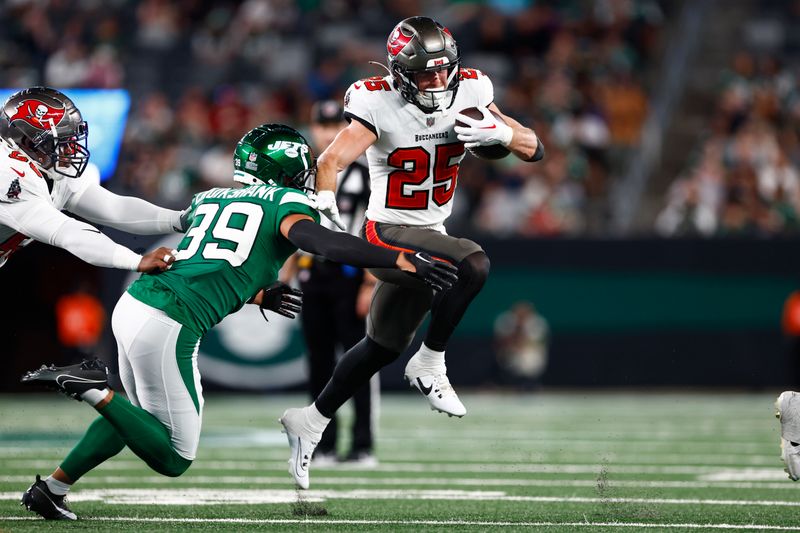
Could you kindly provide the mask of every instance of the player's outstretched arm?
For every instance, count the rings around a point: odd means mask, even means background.
[[[378,139],[370,129],[354,119],[350,124],[339,132],[334,140],[322,154],[317,158],[316,185],[317,194],[316,201],[316,208],[341,229],[346,229],[339,216],[335,198],[336,183],[338,173],[352,163]]]
[[[65,249],[88,263],[97,266],[123,269],[142,272],[157,270],[165,270],[174,259],[170,250],[163,248],[142,256],[121,245],[116,243],[91,225],[76,220],[55,209],[52,204],[38,199],[0,204],[0,223],[38,241]]]
[[[64,249],[88,263],[96,266],[122,269],[143,272],[161,271],[166,269],[170,263],[174,261],[174,257],[169,249],[163,247],[142,256],[115,242],[91,225],[71,218],[45,204],[30,207],[41,212],[39,217],[29,217],[21,222],[18,231],[38,240]]]
[[[333,232],[314,222],[307,214],[293,214],[286,216],[280,223],[280,233],[296,246],[308,252],[323,256],[334,261],[362,268],[397,268],[419,278],[436,290],[449,289],[457,280],[457,269],[451,264],[432,259],[429,255],[418,252],[414,254],[395,251],[373,245],[363,240],[343,232]]]
[[[119,195],[112,193],[98,184],[90,186],[71,203],[66,206],[68,210],[94,223],[110,226],[120,230],[135,234],[161,234],[175,231],[182,232],[186,230],[186,218],[183,212],[162,208],[139,198]]]

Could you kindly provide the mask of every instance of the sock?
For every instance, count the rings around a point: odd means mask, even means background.
[[[179,455],[172,446],[169,431],[157,418],[145,410],[133,405],[119,394],[115,394],[109,403],[97,410],[103,417],[110,422],[126,445],[155,471],[166,476],[175,477],[179,476],[191,465],[192,461]]]
[[[84,435],[59,466],[74,483],[85,474],[108,459],[118,454],[126,445],[110,422],[100,416],[91,424]]]
[[[66,495],[72,485],[64,483],[55,479],[51,476],[49,476],[44,480],[51,493],[58,496],[62,496]]]
[[[322,434],[327,426],[331,419],[330,417],[326,417],[320,413],[318,409],[314,403],[313,403],[303,409],[305,411],[309,428],[316,433]]]
[[[424,342],[414,356],[421,367],[426,369],[439,371],[445,364],[445,352],[431,349]]]
[[[95,406],[106,398],[110,392],[108,388],[101,389],[90,389],[84,392],[80,395],[81,399],[86,402],[90,405],[94,407]]]

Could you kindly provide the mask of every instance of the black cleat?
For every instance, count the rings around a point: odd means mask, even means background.
[[[53,494],[49,489],[45,481],[41,480],[40,476],[36,474],[36,480],[22,496],[20,504],[25,506],[27,510],[34,512],[48,520],[77,520],[77,516],[69,508],[66,501],[66,496],[61,496]]]
[[[78,364],[62,367],[48,366],[44,365],[39,369],[28,372],[21,378],[21,382],[29,384],[39,384],[57,390],[74,399],[81,401],[80,395],[90,389],[97,389],[101,390],[108,387],[107,375],[108,371],[104,363],[98,359],[86,360]]]

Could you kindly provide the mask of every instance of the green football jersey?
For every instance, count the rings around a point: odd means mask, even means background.
[[[289,214],[307,214],[319,223],[319,215],[306,195],[296,189],[267,185],[252,185],[242,188],[216,188],[194,195],[191,205],[192,223],[177,248],[176,260],[168,271],[154,274],[144,274],[129,287],[128,292],[141,301],[162,310],[170,317],[202,335],[229,314],[239,309],[263,287],[275,281],[282,264],[298,249],[279,233],[280,222]]]

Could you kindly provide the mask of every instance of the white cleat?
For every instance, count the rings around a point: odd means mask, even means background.
[[[288,461],[289,466],[288,470],[293,477],[298,487],[305,489],[309,489],[309,468],[314,450],[318,442],[307,437],[309,432],[303,426],[305,415],[300,408],[290,408],[285,411],[279,421],[283,425],[291,451],[290,457]]]
[[[775,403],[776,409],[776,417],[781,421],[781,458],[786,466],[785,471],[792,481],[799,481],[800,475],[800,392],[786,391],[779,395]]]
[[[462,417],[466,414],[466,409],[451,386],[446,374],[446,368],[444,364],[435,369],[424,368],[419,364],[416,355],[411,357],[405,368],[405,378],[411,386],[420,391],[430,402],[431,409],[453,416]]]

